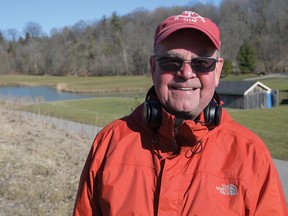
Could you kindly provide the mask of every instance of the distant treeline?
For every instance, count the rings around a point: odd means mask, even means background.
[[[194,11],[215,21],[221,30],[222,49],[221,53],[227,64],[225,68],[226,73],[248,72],[240,68],[245,67],[245,59],[252,59],[255,65],[250,72],[262,73],[287,72],[288,68],[288,57],[287,53],[288,45],[288,7],[287,0],[225,0],[217,7],[212,5],[196,4],[191,3],[185,7],[163,7],[150,11],[143,9],[138,9],[121,17],[115,12],[109,17],[105,17],[92,23],[81,21],[70,27],[64,27],[60,29],[52,29],[49,36],[43,34],[41,25],[33,22],[27,23],[24,29],[24,36],[18,36],[17,31],[13,29],[0,32],[0,73],[5,74],[58,75],[94,76],[113,75],[141,75],[149,73],[149,56],[152,55],[154,31],[158,23],[168,16],[174,14],[179,14],[185,10]]]

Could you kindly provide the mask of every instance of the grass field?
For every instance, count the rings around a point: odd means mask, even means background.
[[[288,128],[288,106],[280,106],[280,107],[268,109],[246,110],[242,110],[228,109],[228,112],[231,114],[232,118],[241,124],[249,128],[257,134],[263,139],[267,146],[270,151],[271,155],[275,158],[286,160],[288,160],[288,132],[287,134]]]
[[[102,97],[89,99],[70,101],[62,101],[46,103],[42,103],[26,106],[18,107],[23,110],[56,117],[99,126],[103,126],[112,121],[128,114],[137,106],[144,101],[144,97],[145,93],[151,84],[151,78],[147,76],[135,77],[79,77],[50,77],[18,76],[0,76],[1,85],[15,84],[22,85],[51,85],[56,87],[60,83],[64,83],[69,91],[82,92],[117,92],[121,93],[126,92],[139,92],[144,96],[116,97]],[[273,89],[279,89],[279,102],[283,103],[278,107],[270,109],[246,110],[228,109],[228,111],[235,120],[257,133],[265,142],[274,158],[288,160],[288,107],[287,103],[288,97],[288,78],[283,78],[279,79],[274,79],[260,80],[266,85]],[[233,77],[227,77],[223,80],[233,80]],[[238,76],[234,78],[241,81],[241,76]]]
[[[121,97],[102,97],[98,98],[87,99],[66,101],[61,101],[25,106],[20,107],[19,110],[27,111],[44,115],[51,116],[63,119],[70,120],[86,124],[89,124],[99,126],[103,126],[114,120],[122,117],[129,114],[133,109],[141,103],[144,99]]]

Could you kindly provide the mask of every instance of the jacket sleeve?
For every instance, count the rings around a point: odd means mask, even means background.
[[[256,195],[258,193],[258,199],[255,199],[255,212],[250,215],[260,216],[267,215],[284,216],[288,216],[288,210],[281,182],[277,171],[272,159],[269,153],[262,162],[260,166],[261,167],[258,171],[259,176]]]
[[[88,156],[81,175],[79,183],[79,186],[75,202],[73,215],[76,216],[102,215],[102,211],[99,204],[99,200],[96,196],[99,194],[96,182],[96,177],[98,173],[104,158],[109,142],[110,138],[109,137],[109,133],[104,134],[100,132],[96,137],[94,141]]]

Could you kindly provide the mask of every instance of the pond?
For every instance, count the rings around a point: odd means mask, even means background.
[[[96,94],[82,93],[77,93],[61,92],[52,87],[44,86],[31,87],[23,86],[6,86],[4,87],[0,87],[0,98],[5,99],[26,98],[30,100],[39,100],[49,102],[49,101],[70,100],[76,100],[80,99],[96,97]]]

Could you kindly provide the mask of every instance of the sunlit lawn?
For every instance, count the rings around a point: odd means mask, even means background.
[[[122,117],[128,114],[145,99],[141,98],[113,97],[100,97],[100,98],[65,101],[61,101],[25,106],[19,108],[22,110],[59,118],[78,122],[88,124],[99,126],[103,126],[114,120]]]
[[[249,128],[257,134],[264,140],[272,155],[276,158],[288,160],[288,106],[282,106],[275,108],[268,109],[246,110],[242,110],[228,109],[228,111],[235,120],[241,124]]]

